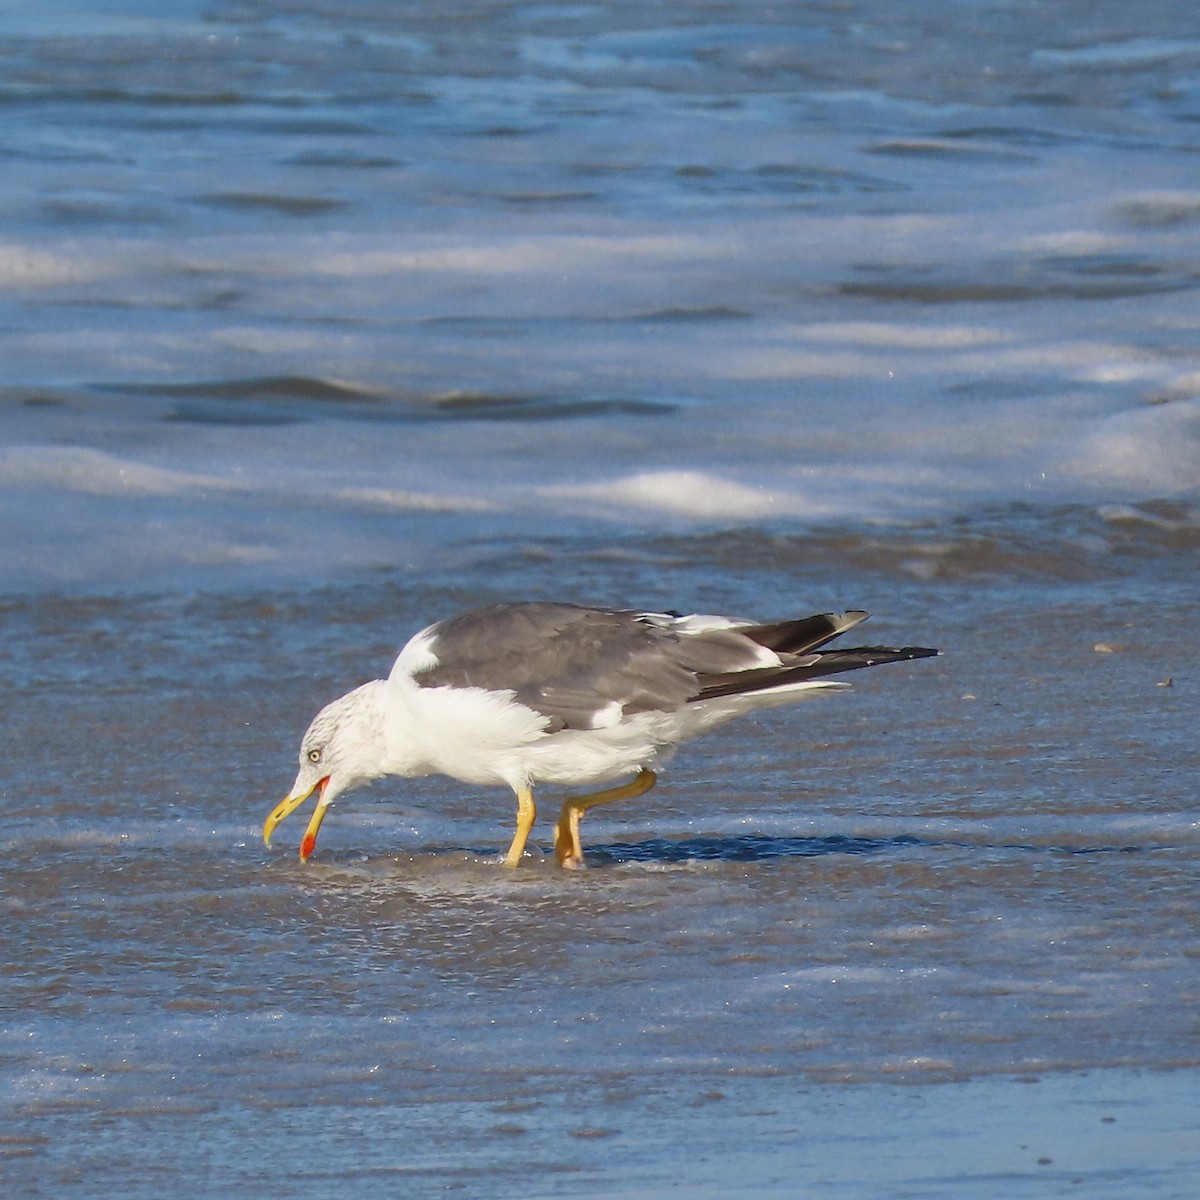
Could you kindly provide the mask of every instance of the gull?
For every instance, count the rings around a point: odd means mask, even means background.
[[[316,807],[298,848],[301,861],[311,857],[324,816],[339,795],[385,776],[414,777],[442,774],[472,785],[509,787],[517,799],[516,830],[502,864],[518,867],[537,816],[533,788],[544,783],[574,788],[626,782],[563,801],[553,837],[557,862],[568,869],[584,866],[579,822],[594,807],[643,795],[656,783],[656,771],[680,744],[740,715],[849,685],[828,677],[869,666],[934,656],[939,651],[926,647],[821,649],[869,616],[859,609],[763,624],[728,617],[614,609],[539,601],[496,604],[469,611],[425,627],[403,646],[387,678],[369,681],[320,709],[301,741],[297,780],[263,823],[265,844],[282,821],[316,791]]]

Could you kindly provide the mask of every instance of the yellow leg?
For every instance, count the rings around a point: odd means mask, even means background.
[[[657,781],[655,772],[642,768],[634,779],[625,785],[564,801],[555,831],[555,852],[560,866],[573,869],[583,867],[583,853],[579,830],[580,822],[584,814],[592,808],[615,801],[637,797],[650,790]]]
[[[518,809],[516,823],[516,831],[503,862],[504,866],[514,868],[519,865],[523,857],[527,840],[536,819],[536,809],[531,788],[525,787],[517,792]]]

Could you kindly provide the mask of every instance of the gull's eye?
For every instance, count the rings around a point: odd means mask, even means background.
[[[310,763],[316,764],[320,762],[322,757],[322,751],[318,748],[314,748],[308,752],[307,757]]]

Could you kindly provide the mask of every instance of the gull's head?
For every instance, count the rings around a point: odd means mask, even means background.
[[[317,834],[326,812],[338,795],[367,783],[383,774],[383,733],[380,689],[386,686],[379,680],[360,687],[325,706],[312,721],[301,742],[298,774],[290,791],[273,810],[264,823],[263,836],[268,848],[274,829],[315,791],[317,795],[316,806],[300,845],[300,859],[307,860],[315,847]]]

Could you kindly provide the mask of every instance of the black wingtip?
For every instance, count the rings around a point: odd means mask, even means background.
[[[692,700],[702,700],[757,691],[770,690],[809,680],[814,680],[887,663],[909,661],[941,655],[938,649],[926,647],[894,647],[869,646],[829,650],[817,650],[801,656],[790,665],[774,668],[733,672],[705,678],[700,692]]]
[[[801,654],[813,651],[866,620],[870,614],[862,610],[848,610],[844,612],[816,614],[805,618],[743,628],[740,632],[757,643],[779,654]]]
[[[924,647],[902,647],[894,653],[905,655],[908,659],[914,659],[941,656],[942,652],[940,649]]]
[[[867,646],[863,647],[850,647],[818,652],[814,657],[824,666],[840,670],[855,669],[893,662],[909,661],[941,655],[941,651],[936,648],[908,646],[900,647]]]

